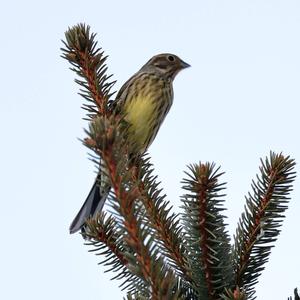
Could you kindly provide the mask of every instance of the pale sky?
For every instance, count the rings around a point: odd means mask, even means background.
[[[251,180],[258,171],[260,157],[265,157],[272,150],[290,155],[300,163],[299,119],[300,79],[300,1],[251,0],[153,1],[12,1],[2,3],[0,12],[1,34],[1,106],[0,131],[2,142],[0,161],[1,193],[0,201],[0,223],[2,230],[2,245],[0,249],[0,299],[23,299],[38,300],[69,299],[76,300],[123,299],[118,286],[119,282],[109,280],[113,274],[104,274],[105,267],[96,265],[101,260],[89,252],[79,235],[69,235],[68,227],[84,200],[94,180],[94,165],[88,160],[87,151],[77,139],[84,137],[84,112],[80,108],[83,102],[67,62],[60,58],[61,41],[67,28],[81,22],[90,24],[105,52],[109,55],[108,66],[117,81],[116,90],[153,55],[163,52],[173,52],[193,66],[178,75],[174,84],[175,99],[173,107],[149,151],[165,191],[177,212],[180,205],[179,196],[183,193],[180,182],[187,164],[200,161],[215,161],[226,173],[222,179],[227,182],[226,212],[229,231],[232,235],[245,203],[244,196],[250,188]],[[295,182],[289,209],[279,238],[257,286],[257,299],[283,300],[292,294],[294,287],[300,287],[299,229],[300,201],[299,177]]]

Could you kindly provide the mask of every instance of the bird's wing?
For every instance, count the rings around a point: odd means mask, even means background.
[[[130,89],[130,88],[135,81],[137,76],[139,76],[145,73],[140,71],[136,73],[125,82],[120,89],[117,94],[115,101],[113,101],[112,106],[112,110],[117,109],[117,107],[120,107],[120,103],[122,106],[122,102],[126,101],[128,93],[128,89]]]

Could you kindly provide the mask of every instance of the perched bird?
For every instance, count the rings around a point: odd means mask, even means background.
[[[153,141],[171,106],[173,101],[173,88],[172,84],[175,77],[179,71],[190,66],[174,54],[164,53],[153,57],[135,74],[122,86],[116,97],[114,108],[124,112],[125,119],[130,125],[130,129],[128,139],[134,142],[137,150],[141,154],[145,152]],[[102,210],[104,204],[111,187],[107,182],[102,181],[100,172],[86,200],[70,226],[70,233],[74,233],[84,227],[86,220]]]

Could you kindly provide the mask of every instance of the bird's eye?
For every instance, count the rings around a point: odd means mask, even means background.
[[[166,58],[171,62],[174,62],[175,60],[174,56],[170,55]]]

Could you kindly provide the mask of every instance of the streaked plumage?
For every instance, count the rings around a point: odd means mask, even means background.
[[[166,53],[154,56],[135,74],[124,84],[118,93],[116,99],[115,108],[124,112],[126,120],[130,125],[129,143],[131,139],[136,145],[136,149],[141,153],[146,151],[153,141],[173,102],[173,88],[172,84],[175,77],[179,71],[190,66],[175,55]],[[103,181],[101,183],[101,174],[99,174],[84,204],[70,226],[70,233],[74,233],[83,227],[87,218],[93,216],[102,209],[110,189],[110,186]]]

